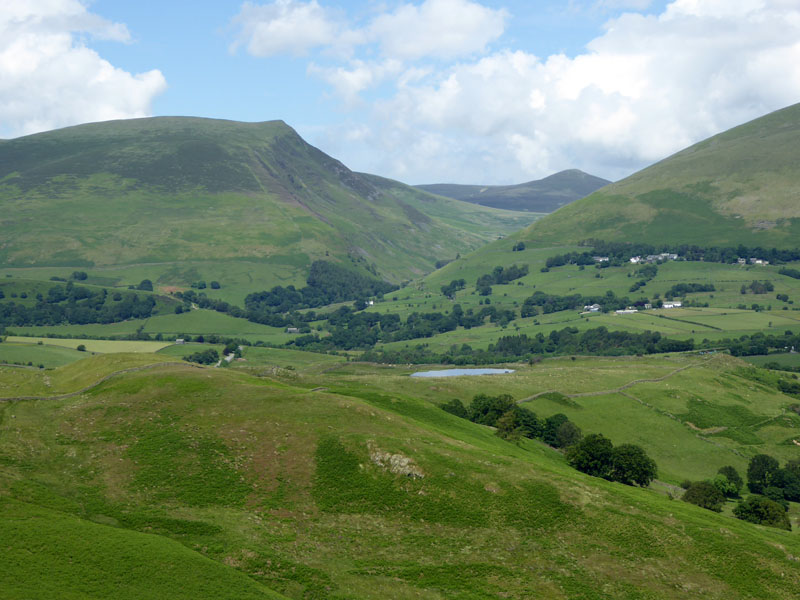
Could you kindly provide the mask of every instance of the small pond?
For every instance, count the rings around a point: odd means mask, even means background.
[[[411,374],[411,377],[425,377],[429,378],[434,377],[450,377],[468,375],[491,375],[511,373],[515,371],[511,369],[483,368],[457,368],[453,369],[432,371],[422,371]]]

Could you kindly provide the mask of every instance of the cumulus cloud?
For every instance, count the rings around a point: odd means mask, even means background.
[[[254,32],[257,27],[295,29],[302,40],[302,25],[290,16],[307,10],[313,26],[301,48],[318,47],[307,72],[327,82],[358,124],[357,140],[337,126],[315,140],[353,166],[414,182],[444,180],[468,182],[506,183],[544,176],[560,169],[575,167],[616,180],[705,137],[800,100],[800,5],[794,0],[673,0],[657,13],[626,12],[604,24],[603,32],[576,55],[537,56],[521,49],[498,47],[511,15],[470,0],[429,0],[403,3],[358,25],[337,19],[315,1],[279,0],[257,7],[247,4],[242,10],[254,10],[251,29],[243,29],[239,41],[256,54],[259,42]],[[603,10],[644,9],[651,0],[586,0],[585,6]],[[268,53],[297,51],[288,33],[265,42]],[[327,52],[344,38],[352,54]]]
[[[453,58],[484,50],[489,43],[502,35],[508,15],[505,10],[494,10],[468,0],[427,0],[420,5],[404,4],[391,13],[378,16],[370,25],[368,38],[379,41],[383,54],[394,58],[415,60],[425,57]]]
[[[130,36],[125,25],[110,22],[90,12],[77,0],[43,0],[7,3],[0,6],[0,135],[11,136],[26,134],[78,123],[149,115],[152,99],[166,88],[166,83],[162,74],[156,70],[134,75],[113,66],[84,44],[83,36],[128,43]]]
[[[800,101],[800,5],[782,0],[743,0],[734,4],[721,0],[676,0],[657,15],[625,14],[607,23],[603,34],[589,43],[585,52],[573,57],[562,55],[539,57],[523,51],[505,50],[446,66],[419,80],[398,82],[391,96],[375,104],[370,123],[373,134],[369,141],[381,150],[363,153],[372,163],[362,167],[419,182],[439,180],[482,182],[512,182],[542,176],[564,168],[575,167],[616,179],[706,137],[776,109]]]
[[[234,51],[239,45],[245,45],[249,53],[255,56],[264,57],[285,53],[301,55],[316,47],[330,45],[334,43],[342,31],[341,25],[335,22],[333,15],[318,4],[316,0],[305,2],[293,0],[277,0],[269,4],[258,5],[247,2],[242,7],[239,13],[233,20],[233,25],[239,28],[238,38],[232,47]]]
[[[484,50],[488,44],[503,33],[507,16],[507,11],[491,9],[470,0],[426,0],[420,4],[401,4],[393,11],[379,14],[363,26],[349,25],[332,10],[322,6],[315,0],[276,0],[265,4],[245,3],[231,23],[239,30],[232,49],[244,46],[251,55],[263,57],[284,54],[303,55],[314,49],[324,48],[338,54],[346,54],[356,48],[375,45],[386,60],[413,60],[425,57],[438,58],[453,58]]]

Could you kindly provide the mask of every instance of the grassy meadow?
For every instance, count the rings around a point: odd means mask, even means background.
[[[0,403],[0,492],[17,542],[2,550],[15,582],[35,573],[45,591],[58,584],[81,591],[82,573],[100,572],[113,559],[118,575],[98,582],[88,576],[87,589],[134,594],[145,582],[149,567],[132,550],[138,546],[151,559],[161,558],[197,597],[226,597],[217,587],[224,585],[231,596],[275,592],[291,598],[469,598],[511,597],[592,598],[629,597],[792,598],[800,581],[793,559],[800,551],[797,533],[758,527],[675,500],[656,489],[633,488],[585,476],[570,469],[561,454],[535,441],[504,442],[489,429],[449,415],[435,405],[445,399],[505,389],[520,399],[545,387],[576,393],[623,385],[631,374],[660,378],[698,359],[701,363],[668,378],[668,391],[690,389],[704,376],[729,377],[739,392],[738,361],[674,357],[586,360],[556,359],[498,377],[409,380],[409,369],[350,363],[305,363],[293,353],[263,357],[264,364],[297,362],[297,368],[250,373],[251,366],[218,369],[156,364],[145,371],[120,374],[70,399]],[[0,367],[4,389],[35,389],[33,377],[63,390],[78,372],[99,379],[123,368],[142,366],[149,355],[101,355],[52,371],[26,373]],[[689,472],[712,469],[720,452],[725,463],[735,462],[736,453],[696,439],[706,455],[686,458]],[[763,388],[751,391],[749,407],[774,413],[781,400]],[[407,458],[417,476],[393,473],[382,457],[386,452]],[[558,403],[559,412],[588,413],[601,396]],[[102,553],[86,553],[73,537],[96,530]],[[640,429],[663,426],[650,410],[638,416]],[[694,434],[676,422],[674,444],[685,444]],[[625,440],[624,426],[604,423],[616,443]],[[61,536],[60,545],[33,544],[34,536]],[[30,587],[18,584],[12,597],[29,597]],[[528,402],[544,416],[548,410],[535,399]],[[52,548],[71,549],[72,563]],[[161,580],[156,580],[151,594],[160,593]]]

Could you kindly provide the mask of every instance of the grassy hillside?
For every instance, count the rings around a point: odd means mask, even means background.
[[[0,146],[0,225],[5,233],[0,261],[5,267],[89,268],[91,275],[126,285],[146,277],[163,286],[185,286],[200,279],[221,281],[224,290],[237,285],[240,292],[303,281],[311,261],[321,258],[350,261],[363,270],[373,263],[384,277],[396,281],[431,271],[435,262],[475,248],[485,241],[529,222],[531,218],[487,210],[460,217],[462,203],[408,191],[409,196],[425,196],[425,202],[410,204],[381,189],[307,143],[283,122],[245,123],[207,119],[170,117],[107,122],[80,126],[10,140]],[[450,222],[424,212],[427,205],[440,215],[452,215]],[[39,271],[42,278],[63,273]]]
[[[796,247],[800,238],[800,178],[796,166],[800,160],[800,103],[775,112],[703,141],[564,208],[529,228],[522,238],[533,243],[556,244],[581,241],[590,238],[607,240],[733,246]]]
[[[211,566],[171,572],[197,598],[226,596],[202,582],[211,576],[244,598],[266,587],[292,598],[616,598],[623,597],[792,598],[800,581],[795,558],[800,552],[797,534],[752,525],[677,501],[653,490],[633,488],[581,475],[567,466],[562,455],[536,442],[507,443],[486,428],[447,414],[432,403],[499,384],[498,380],[462,381],[410,381],[402,370],[343,363],[337,370],[276,371],[256,377],[239,372],[164,365],[115,377],[73,398],[0,404],[0,493],[14,527],[23,519],[20,537],[1,551],[26,560],[3,560],[14,582],[35,573],[43,589],[59,589],[61,597],[86,593],[81,582],[107,558],[86,555],[77,537],[94,527],[111,558],[125,551],[115,569],[137,565],[112,580],[145,598],[144,585],[158,585],[137,577],[153,559],[175,565],[158,552],[183,554],[186,562],[211,559]],[[99,357],[66,368],[99,376],[124,365]],[[0,374],[7,387],[14,388],[18,370],[5,369]],[[643,371],[662,372],[667,365],[645,362]],[[49,535],[58,537],[58,546],[42,543]]]
[[[609,181],[583,172],[575,168],[554,174],[542,179],[511,186],[490,186],[447,184],[439,184],[419,185],[415,187],[430,193],[485,206],[510,210],[549,213],[573,201],[584,197],[610,183]]]

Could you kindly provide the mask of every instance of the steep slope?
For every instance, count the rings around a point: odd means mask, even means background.
[[[77,126],[7,141],[0,145],[0,225],[4,233],[0,262],[8,266],[107,266],[214,261],[248,261],[272,267],[255,271],[259,280],[302,282],[307,266],[316,258],[344,259],[349,256],[364,266],[374,264],[383,276],[395,281],[429,271],[436,261],[475,248],[498,233],[461,229],[413,208],[376,188],[369,181],[305,142],[284,122],[244,123],[207,119],[171,117],[108,122]],[[154,273],[163,285],[185,283],[175,266]],[[520,217],[512,216],[510,227],[502,215],[492,221],[502,232],[517,226]],[[431,203],[446,204],[446,210],[459,211],[459,203],[430,198]]]
[[[528,439],[516,444],[500,440],[490,429],[452,416],[421,397],[437,392],[438,382],[410,381],[401,371],[351,364],[313,376],[280,369],[254,377],[228,370],[169,365],[118,375],[74,398],[0,404],[0,494],[64,514],[57,522],[64,534],[81,532],[75,517],[170,538],[291,598],[404,598],[408,597],[611,598],[626,597],[793,598],[800,580],[796,559],[800,549],[796,533],[761,528],[644,490],[581,475],[568,467],[561,454]],[[28,522],[27,566],[15,561],[12,577],[53,560],[36,540],[35,530],[50,528],[54,518]],[[75,592],[84,565],[59,560],[64,598]],[[7,391],[15,387],[17,372],[0,370]],[[101,374],[102,359],[84,360],[83,369]],[[49,585],[54,579],[40,569]],[[196,597],[215,597],[212,590]]]
[[[418,185],[417,188],[435,194],[485,206],[509,210],[550,213],[607,185],[609,181],[583,172],[575,168],[556,173],[540,180],[509,186],[488,186],[445,184]]]
[[[520,238],[532,242],[552,244],[577,242],[590,238],[607,240],[733,246],[798,247],[800,238],[800,134],[800,103],[744,124],[692,146],[619,182],[610,185],[534,224]]]

